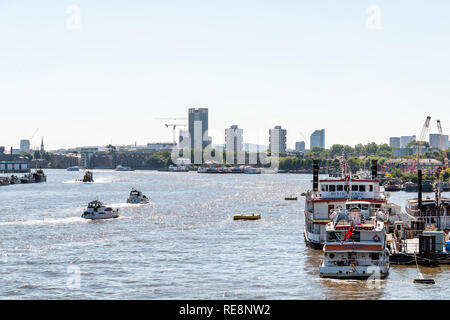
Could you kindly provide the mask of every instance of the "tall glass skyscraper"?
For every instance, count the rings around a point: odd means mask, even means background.
[[[314,146],[315,147],[325,148],[325,129],[320,129],[322,130],[316,130],[311,134],[310,139],[310,148],[311,150]]]
[[[189,125],[189,131],[191,142],[191,149],[202,149],[206,148],[211,141],[207,135],[208,133],[208,108],[200,108],[196,109],[194,108],[190,108],[188,117]]]

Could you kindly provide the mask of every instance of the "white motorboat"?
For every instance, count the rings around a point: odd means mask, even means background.
[[[150,199],[146,196],[142,194],[142,192],[137,190],[133,188],[131,191],[129,196],[127,200],[127,203],[136,204],[144,204],[149,203]]]
[[[103,203],[97,200],[94,200],[88,204],[88,208],[87,209],[81,216],[82,218],[94,220],[101,219],[108,219],[115,218],[119,217],[119,209],[114,209],[110,207],[105,206]]]
[[[131,167],[119,165],[115,168],[115,171],[134,171]]]
[[[386,247],[387,224],[387,217],[379,210],[373,215],[369,213],[369,216],[358,207],[354,207],[349,210],[335,210],[330,217],[333,219],[326,227],[326,239],[324,247],[324,257],[319,269],[320,277],[325,278],[352,279],[366,279],[370,277],[374,277],[380,279],[387,277],[389,270],[389,253]]]

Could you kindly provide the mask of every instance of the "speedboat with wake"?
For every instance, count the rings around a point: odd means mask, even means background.
[[[141,192],[133,188],[131,191],[129,196],[127,200],[127,203],[134,204],[145,204],[149,203],[150,199]]]
[[[118,218],[119,216],[119,209],[114,209],[110,207],[105,206],[103,203],[97,200],[94,200],[88,204],[87,210],[81,215],[82,218],[94,220],[101,219],[105,219]]]

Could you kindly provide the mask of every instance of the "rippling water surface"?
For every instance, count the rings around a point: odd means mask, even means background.
[[[448,299],[450,267],[421,268],[423,273],[436,279],[437,284],[433,286],[417,285],[411,281],[418,276],[415,268],[391,267],[389,277],[376,288],[369,288],[366,281],[348,281],[319,279],[318,268],[323,253],[306,248],[302,234],[304,198],[299,195],[311,187],[311,175],[282,174],[244,175],[217,175],[145,171],[123,172],[96,170],[94,174],[95,184],[85,184],[74,181],[82,177],[82,172],[69,172],[61,170],[47,170],[47,183],[0,187],[0,299],[285,299]],[[88,202],[97,199],[120,209],[121,218],[105,221],[88,221],[80,217]],[[125,200],[133,186],[151,197],[152,205],[127,205]],[[233,221],[232,216],[237,213],[261,213],[262,219],[257,221]],[[403,206],[407,198],[414,194],[392,193],[390,200]],[[284,196],[298,195],[300,201],[285,201]],[[79,270],[79,282],[75,278]]]

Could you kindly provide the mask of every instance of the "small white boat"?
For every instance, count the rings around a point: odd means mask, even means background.
[[[120,165],[118,165],[115,169],[115,171],[135,171],[130,167]]]
[[[137,190],[133,188],[131,191],[129,196],[127,200],[127,203],[136,204],[145,204],[150,202],[148,201],[150,201],[148,197],[142,194],[142,192]]]
[[[94,200],[88,204],[88,208],[87,209],[81,216],[82,218],[94,220],[101,219],[108,219],[115,218],[119,217],[119,209],[114,209],[110,207],[105,206],[103,203],[97,200]]]

